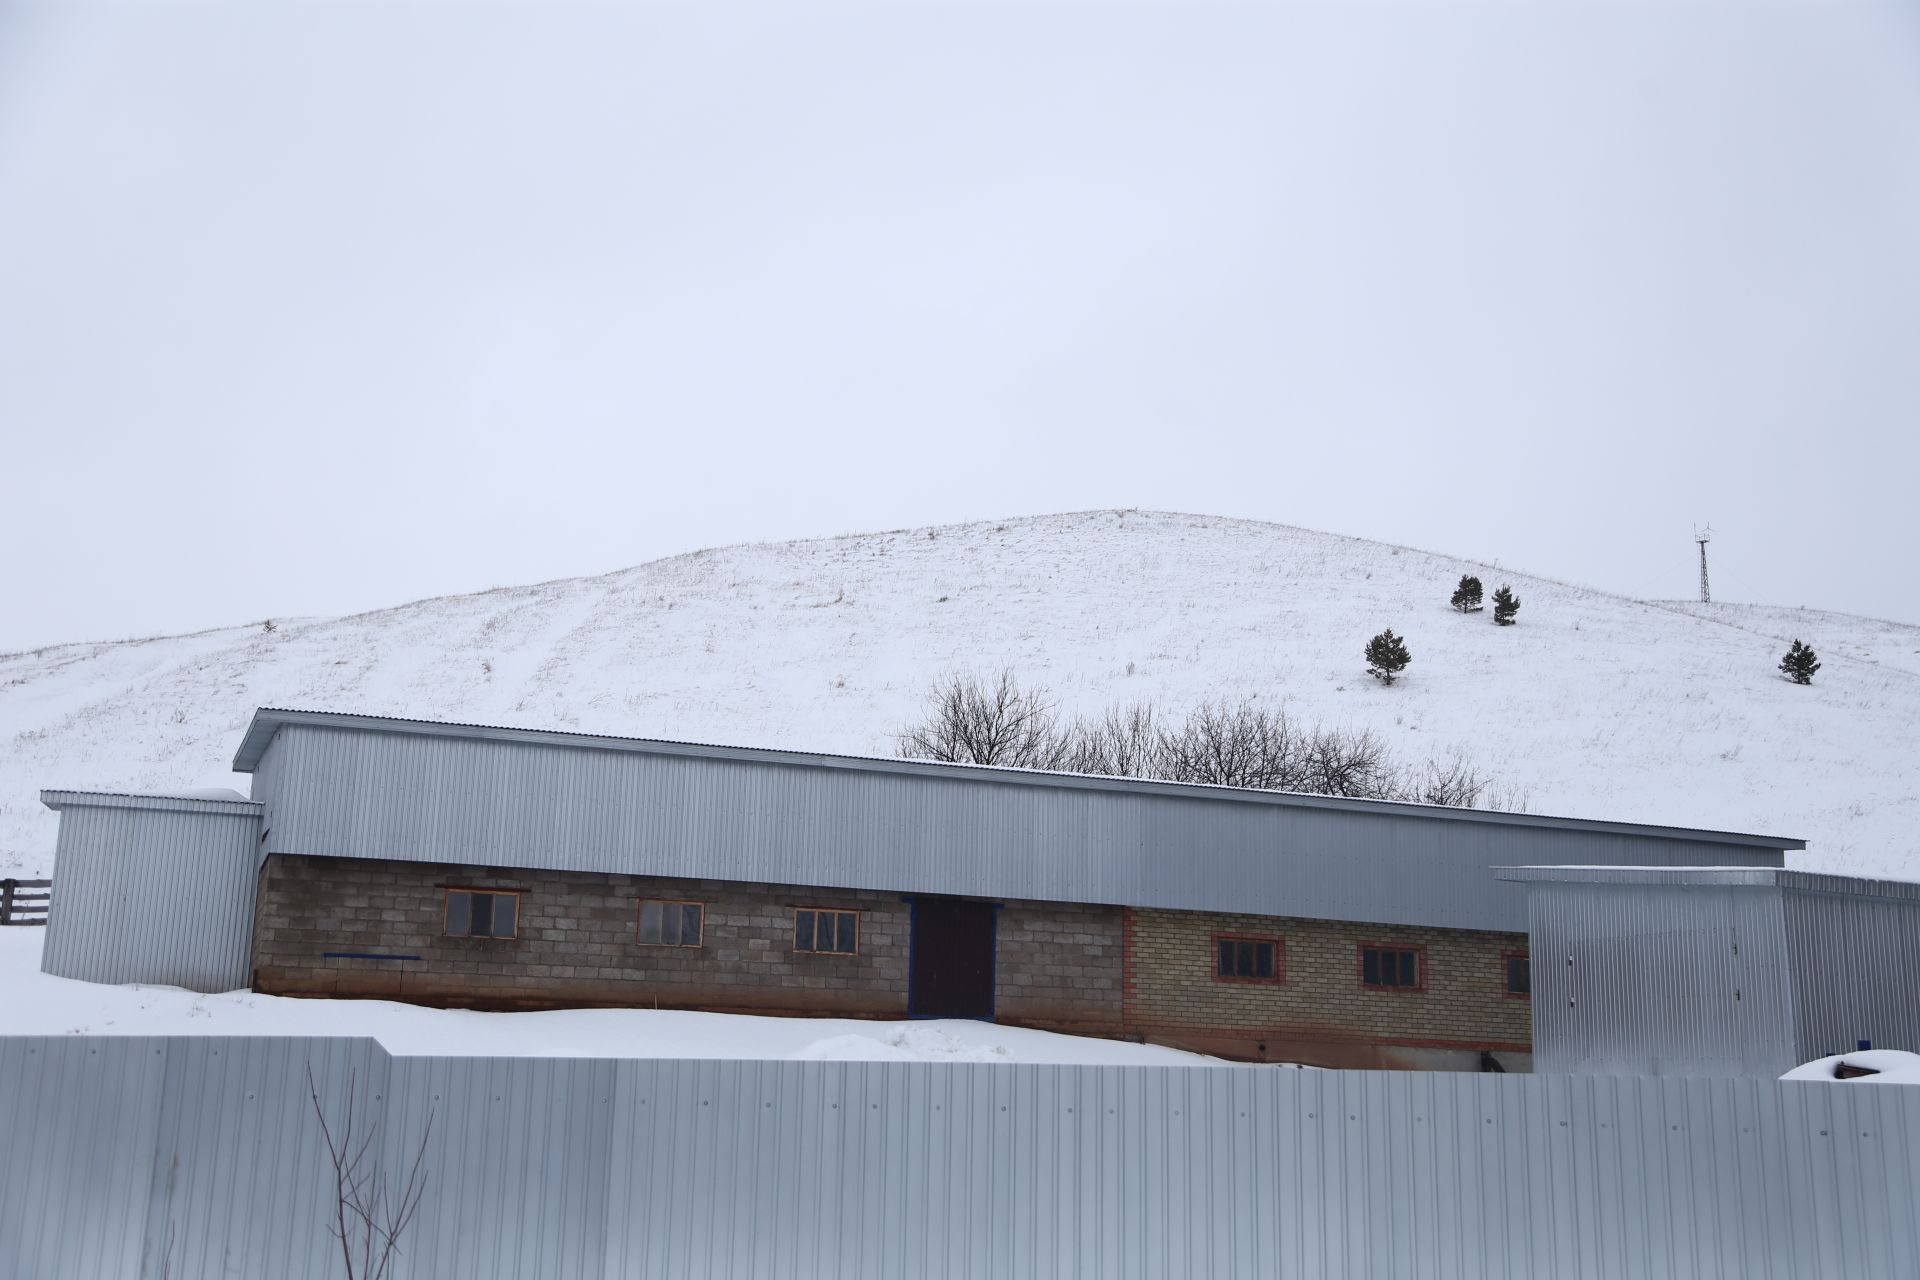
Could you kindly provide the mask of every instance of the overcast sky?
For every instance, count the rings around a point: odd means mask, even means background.
[[[1694,592],[1693,523],[1712,521],[1716,597],[1827,607],[1919,622],[1920,14],[1912,5],[1590,5],[808,4],[20,4],[0,18],[0,649],[370,608],[423,596],[605,571],[701,546],[1115,505],[1270,519],[1466,555],[1641,596]]]

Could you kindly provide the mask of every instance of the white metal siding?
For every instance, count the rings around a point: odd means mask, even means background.
[[[1541,1073],[1776,1076],[1796,1064],[1792,991],[1779,891],[1773,888],[1691,885],[1679,890],[1647,885],[1558,883],[1535,888],[1529,910],[1534,1070]]]
[[[307,1095],[308,1064],[336,1121],[354,1095],[390,1175],[403,1169],[430,1116],[429,1186],[398,1279],[553,1276],[915,1280],[919,1277],[1376,1277],[1380,1280],[1641,1280],[1908,1280],[1920,1271],[1920,1089],[1765,1081],[909,1063],[390,1059],[369,1040],[0,1039],[0,1066],[17,1118],[0,1155],[0,1274],[53,1280],[160,1276],[171,1230],[171,1275],[315,1280],[335,1275],[318,1136]]]
[[[214,992],[247,987],[260,819],[249,805],[111,797],[96,799],[62,792],[56,868],[41,966],[46,973],[104,983],[155,983]]]
[[[286,724],[275,736],[253,790],[268,807],[271,852],[812,884],[838,887],[1150,906],[1518,931],[1525,925],[1525,889],[1493,880],[1490,867],[1530,862],[1779,865],[1780,853],[1721,841],[1504,823],[1397,808],[1375,812],[1128,790],[1002,782],[960,771],[941,776],[487,739]]]
[[[1788,890],[1784,895],[1787,942],[1795,989],[1796,1056],[1802,1061],[1854,1050],[1862,1039],[1876,1047],[1920,1051],[1920,891],[1914,897],[1874,897]]]

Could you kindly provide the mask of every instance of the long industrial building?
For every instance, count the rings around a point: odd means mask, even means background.
[[[1152,1041],[1240,1058],[1346,1066],[1528,1069],[1533,1040],[1527,885],[1497,878],[1495,868],[1545,865],[1778,869],[1801,841],[1775,837],[995,768],[701,745],[308,711],[261,709],[240,743],[233,768],[252,777],[251,796],[44,793],[62,817],[44,968],[64,976],[317,996],[363,996],[482,1008],[629,1006],[884,1018],[964,1017]]]

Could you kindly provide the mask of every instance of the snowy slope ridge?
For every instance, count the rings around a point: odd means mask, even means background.
[[[701,551],[599,576],[429,600],[341,619],[305,619],[141,641],[69,645],[0,657],[0,875],[51,872],[55,818],[36,802],[41,787],[138,790],[234,785],[227,765],[254,708],[269,705],[858,754],[889,754],[892,732],[918,712],[930,681],[950,670],[1011,668],[1076,712],[1139,699],[1179,708],[1210,696],[1281,701],[1298,719],[1377,730],[1410,760],[1460,748],[1537,812],[1764,832],[1808,839],[1795,865],[1920,880],[1920,628],[1841,615],[1761,607],[1644,602],[1421,551],[1272,524],[1189,515],[1104,511]],[[1518,627],[1447,608],[1452,585],[1468,571],[1522,596]],[[1402,681],[1386,689],[1364,675],[1361,646],[1386,625],[1405,635],[1415,660]],[[1791,637],[1813,643],[1826,665],[1810,688],[1786,683],[1773,668]]]

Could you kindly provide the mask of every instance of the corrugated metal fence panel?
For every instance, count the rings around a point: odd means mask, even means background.
[[[50,1279],[174,1275],[314,1278],[340,1274],[326,1229],[327,1168],[307,1092],[308,1062],[335,1123],[353,1096],[390,1176],[401,1176],[423,1136],[430,1183],[395,1280],[561,1276],[708,1278],[1344,1276],[1402,1280],[1895,1277],[1920,1275],[1920,1089],[1735,1080],[899,1063],[391,1059],[368,1041],[72,1039],[0,1040],[0,1059],[25,1121],[0,1153],[0,1274]]]
[[[57,877],[51,900],[41,968],[47,973],[97,982],[167,984],[213,993],[247,986],[260,827],[258,814],[97,805],[70,799],[62,805],[56,855]]]
[[[148,1041],[131,1039],[108,1041],[0,1038],[0,1099],[4,1099],[0,1135],[0,1275],[12,1277],[113,1277],[159,1275],[145,1269],[143,1223],[151,1191],[152,1143],[160,1118],[165,1051]]]
[[[627,1079],[612,1171],[610,1276],[1126,1276],[1613,1277],[1906,1276],[1920,1259],[1915,1180],[1905,1152],[1920,1135],[1920,1093],[1734,1080],[1566,1079],[1425,1074],[879,1064],[623,1063]]]
[[[1778,865],[1780,854],[1733,844],[1472,821],[1402,812],[1362,813],[1213,798],[1007,783],[967,776],[940,777],[478,739],[288,725],[279,731],[255,780],[255,795],[271,809],[268,847],[272,852],[824,885],[837,887],[1216,910],[1519,931],[1525,926],[1525,889],[1492,879],[1491,866],[1541,862]]]
[[[431,1178],[420,1221],[407,1247],[411,1262],[400,1274],[457,1277],[596,1276],[605,1269],[609,1146],[615,1141],[615,1062],[602,1060],[412,1058],[395,1060],[386,1157],[394,1169],[410,1164],[424,1134]]]
[[[1692,886],[1681,892],[1636,884],[1556,884],[1535,889],[1530,906],[1534,1070],[1545,1073],[1576,1074],[1777,1076],[1798,1062],[1793,1044],[1793,1001],[1779,891],[1771,888]]]
[[[337,1262],[327,1230],[327,1167],[308,1090],[310,1064],[325,1106],[338,1122],[352,1094],[373,1108],[384,1091],[388,1057],[373,1041],[218,1038],[88,1038],[0,1039],[0,1079],[8,1083],[8,1132],[0,1150],[0,1275],[24,1277],[206,1278],[332,1280]]]
[[[1876,1047],[1920,1050],[1920,901],[1898,897],[1789,891],[1784,894],[1787,943],[1795,986],[1796,1057],[1801,1060],[1853,1051],[1862,1039]]]
[[[337,1244],[329,1229],[332,1175],[309,1087],[317,1091],[337,1143],[356,1146],[366,1135],[384,1136],[390,1059],[374,1041],[231,1037],[147,1041],[165,1050],[166,1070],[163,1103],[150,1150],[153,1187],[144,1226],[150,1277],[161,1277],[160,1256],[169,1254],[171,1276],[331,1280],[340,1274]],[[383,1148],[385,1168],[393,1168],[394,1153]]]

